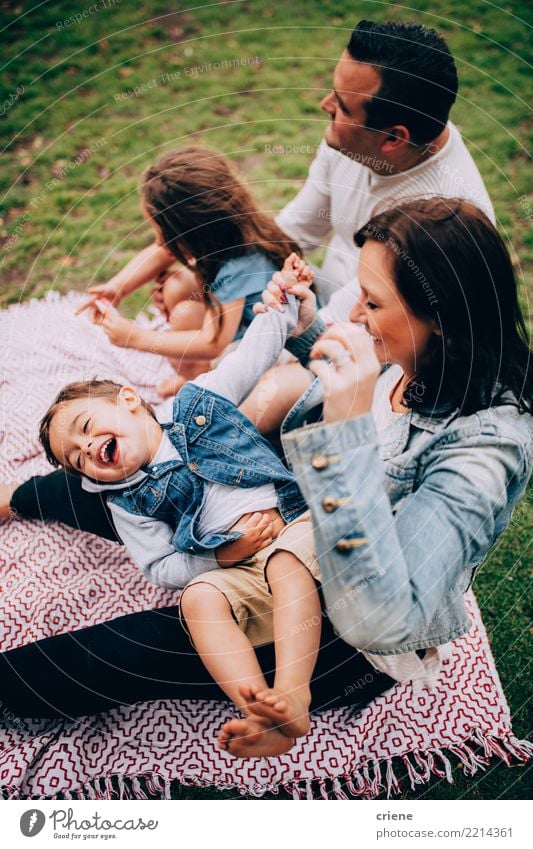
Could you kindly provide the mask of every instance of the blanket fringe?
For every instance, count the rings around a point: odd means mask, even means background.
[[[515,760],[524,765],[533,755],[533,744],[516,738],[511,732],[503,733],[499,738],[485,734],[479,729],[473,729],[470,740],[449,745],[446,749],[417,750],[399,757],[364,762],[347,775],[297,780],[279,785],[262,785],[255,782],[251,787],[236,786],[222,777],[213,782],[196,775],[179,775],[171,779],[155,772],[137,776],[118,774],[96,777],[81,787],[49,796],[25,794],[21,787],[14,789],[0,788],[0,798],[88,800],[125,799],[170,799],[173,784],[177,783],[185,786],[214,787],[218,790],[236,790],[243,795],[263,796],[267,793],[278,793],[281,788],[295,800],[374,798],[383,793],[388,798],[406,791],[401,779],[407,777],[412,792],[419,785],[428,783],[433,775],[453,783],[451,755],[457,760],[465,775],[472,776],[479,770],[485,770],[492,758],[496,757],[508,766]]]

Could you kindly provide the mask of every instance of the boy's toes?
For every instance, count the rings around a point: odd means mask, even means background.
[[[254,702],[257,698],[261,688],[257,685],[253,684],[243,684],[239,686],[239,691],[242,697],[246,700],[247,704]]]

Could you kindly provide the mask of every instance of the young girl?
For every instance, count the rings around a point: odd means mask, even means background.
[[[209,369],[211,361],[222,353],[229,343],[240,337],[253,318],[252,308],[274,272],[282,266],[285,257],[292,252],[300,253],[298,246],[286,237],[270,216],[261,212],[248,190],[225,159],[212,151],[196,147],[187,147],[165,155],[145,173],[141,190],[141,211],[156,233],[155,242],[141,252],[107,283],[88,288],[91,298],[80,310],[91,308],[93,322],[101,324],[112,344],[165,355],[180,374],[178,378],[161,382],[159,390],[163,396],[173,395],[184,382]],[[116,308],[124,297],[154,278],[158,278],[153,300],[168,320],[170,327],[167,331],[145,329],[121,316]],[[178,259],[183,266],[172,274],[168,269]]]

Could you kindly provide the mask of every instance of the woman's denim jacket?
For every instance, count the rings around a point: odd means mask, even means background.
[[[321,399],[321,386],[316,380],[290,413],[284,424],[283,447],[311,511],[327,611],[339,635],[353,646],[380,654],[395,654],[443,644],[465,633],[470,626],[463,599],[478,566],[509,522],[512,511],[527,485],[533,462],[533,418],[528,414],[520,414],[513,405],[500,405],[465,417],[453,413],[431,418],[413,410],[398,418],[386,431],[386,440],[379,443],[371,414],[338,423],[319,423],[302,427],[309,412]],[[290,341],[287,347],[306,364],[310,346],[324,328],[318,318],[302,337]]]

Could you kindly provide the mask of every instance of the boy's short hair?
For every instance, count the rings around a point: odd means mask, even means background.
[[[120,392],[122,385],[110,380],[94,380],[74,382],[67,385],[60,391],[43,417],[39,426],[39,439],[45,451],[46,458],[55,468],[63,466],[53,454],[50,444],[50,428],[52,420],[61,405],[66,402],[88,397],[102,398],[116,401]],[[141,398],[141,406],[157,421],[156,413],[151,405]]]

